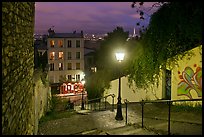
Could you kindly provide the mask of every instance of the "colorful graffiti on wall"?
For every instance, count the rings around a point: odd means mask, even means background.
[[[181,74],[180,71],[178,71],[179,77],[181,81],[178,84],[177,95],[180,96],[184,95],[190,98],[191,99],[193,99],[191,94],[190,92],[191,90],[195,90],[197,94],[198,97],[202,97],[202,69],[201,67],[197,67],[197,64],[194,64],[195,69],[196,67],[195,73],[192,68],[188,66],[188,68],[187,66]]]

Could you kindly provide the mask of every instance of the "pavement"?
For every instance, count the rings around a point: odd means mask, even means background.
[[[79,106],[74,108],[77,114],[69,118],[64,118],[56,120],[49,121],[43,125],[39,129],[39,134],[42,135],[168,135],[168,123],[167,119],[166,114],[164,115],[160,110],[161,116],[157,115],[155,116],[153,112],[147,114],[147,111],[145,111],[144,116],[144,126],[142,129],[141,125],[142,122],[140,110],[136,109],[134,105],[128,107],[127,114],[127,124],[126,121],[126,109],[122,107],[123,120],[119,121],[115,120],[116,110],[112,111],[111,110],[101,111],[81,110]],[[202,135],[202,114],[195,114],[196,118],[193,114],[188,113],[177,115],[177,113],[171,113],[173,116],[170,125],[170,129],[171,135]],[[153,110],[147,109],[151,112]],[[180,119],[183,118],[185,117],[185,119]],[[175,118],[179,116],[179,118]]]

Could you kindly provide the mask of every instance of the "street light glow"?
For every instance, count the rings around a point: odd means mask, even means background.
[[[114,55],[116,55],[116,59],[120,62],[124,59],[125,54],[122,52],[118,52]]]

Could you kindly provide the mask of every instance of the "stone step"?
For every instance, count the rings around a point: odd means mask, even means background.
[[[103,131],[101,131],[97,129],[92,129],[94,130],[85,131],[80,134],[83,135],[96,135],[102,132]]]
[[[78,114],[87,115],[91,113],[91,110],[78,110],[76,111]]]
[[[157,134],[151,131],[145,130],[147,129],[140,128],[136,128],[133,126],[123,126],[125,127],[121,127],[109,130],[110,131],[106,131],[107,134],[110,135],[157,135]]]
[[[151,131],[149,131],[146,129],[140,128],[136,128],[133,126],[124,126],[122,127],[117,128],[106,130],[93,129],[85,131],[84,131],[78,134],[79,135],[159,135]]]

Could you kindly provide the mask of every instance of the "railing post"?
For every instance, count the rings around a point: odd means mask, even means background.
[[[143,127],[143,121],[144,109],[144,101],[143,99],[141,104],[142,106],[142,129]]]
[[[125,100],[126,110],[126,126],[127,124],[127,99]]]
[[[168,114],[168,135],[170,135],[170,118],[171,106],[171,101],[169,101],[167,102],[169,107]]]
[[[100,110],[100,98],[99,100],[99,112]]]
[[[114,95],[112,95],[112,111],[114,111]]]
[[[106,98],[108,97],[105,97],[105,111],[106,109]]]

